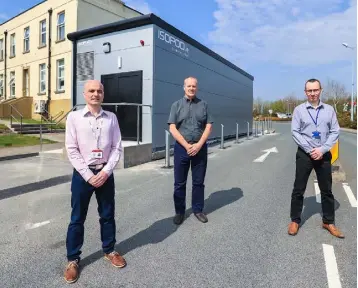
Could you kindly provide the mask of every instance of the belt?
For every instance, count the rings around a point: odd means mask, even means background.
[[[101,163],[103,164],[88,165],[88,166],[90,169],[99,170],[103,168],[106,164],[107,163]]]

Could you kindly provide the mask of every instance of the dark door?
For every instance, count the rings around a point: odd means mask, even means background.
[[[137,71],[133,72],[129,72],[106,75],[102,75],[101,80],[104,86],[104,103],[133,103],[142,104],[142,71]],[[122,105],[117,106],[103,106],[103,108],[116,114],[117,116],[123,140],[137,141],[137,120],[138,110],[137,106]],[[142,141],[142,106],[139,109],[139,141]]]

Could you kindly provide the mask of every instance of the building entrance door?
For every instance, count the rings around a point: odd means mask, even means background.
[[[104,75],[101,76],[101,81],[104,86],[104,103],[133,103],[142,104],[142,71],[134,71],[132,72],[127,72],[114,74]],[[136,141],[137,139],[137,106],[122,105],[124,106],[104,106],[104,110],[110,111],[116,114],[117,116],[123,140]],[[142,141],[142,106],[139,109],[139,141]]]

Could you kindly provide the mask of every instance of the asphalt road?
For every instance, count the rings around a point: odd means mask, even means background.
[[[348,288],[357,286],[357,210],[350,202],[342,183],[334,183],[333,191],[336,199],[336,223],[346,235],[346,239],[337,239],[321,228],[321,209],[317,199],[314,184],[315,177],[312,173],[306,190],[303,215],[304,223],[297,236],[293,237],[287,234],[289,219],[290,198],[294,179],[296,147],[291,138],[288,124],[276,124],[277,134],[249,140],[242,140],[240,144],[226,143],[226,149],[211,148],[207,173],[205,210],[210,221],[203,225],[190,213],[191,191],[187,193],[187,219],[179,228],[172,223],[173,209],[172,195],[173,187],[173,170],[163,169],[163,160],[116,172],[116,191],[117,250],[124,255],[128,263],[126,268],[118,270],[102,258],[97,210],[95,197],[92,198],[85,226],[85,242],[83,248],[80,279],[72,287],[245,287],[283,287]],[[1,250],[0,273],[1,287],[69,287],[62,278],[66,260],[65,241],[70,212],[70,185],[68,176],[71,172],[70,165],[54,160],[33,158],[2,162],[2,178],[0,189],[0,246]],[[341,134],[341,160],[347,175],[347,185],[351,188],[356,200],[356,134]],[[275,147],[278,152],[270,153],[263,162],[253,162],[264,154],[263,150]],[[29,169],[20,175],[14,167]],[[191,183],[189,174],[188,188]]]

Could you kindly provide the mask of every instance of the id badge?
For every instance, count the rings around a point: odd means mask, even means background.
[[[321,132],[317,131],[313,131],[315,132],[312,132],[312,138],[315,139],[320,140],[321,138]]]
[[[103,151],[98,149],[99,150],[93,150],[92,153],[92,158],[97,159],[102,159],[103,157]]]

